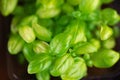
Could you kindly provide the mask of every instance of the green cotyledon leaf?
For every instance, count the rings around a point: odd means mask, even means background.
[[[53,28],[54,22],[52,19],[38,19],[38,23],[42,26],[46,27],[46,28],[51,30],[52,26]]]
[[[36,4],[38,7],[37,11],[36,12],[37,15],[41,18],[52,18],[56,16],[60,13],[61,9],[60,10],[62,3],[63,5],[64,0],[56,0],[58,1],[54,0],[44,0],[46,1],[42,0],[37,0]],[[39,5],[40,5],[40,6],[39,7]]]
[[[80,1],[81,0],[67,0],[67,4],[68,3],[73,6],[79,5]]]
[[[18,31],[18,27],[22,18],[23,17],[18,16],[14,16],[14,18],[12,18],[10,29],[13,34],[17,33]]]
[[[24,54],[26,60],[29,62],[33,60],[34,60],[34,56],[37,54],[33,51],[33,44],[31,43],[28,44],[27,42],[24,46],[23,50],[23,54]]]
[[[118,52],[114,51],[115,50],[108,49],[102,48],[104,49],[101,49],[97,52],[96,52],[91,55],[91,59],[93,63],[94,66],[98,68],[109,68],[113,66],[119,59],[119,57],[120,57]]]
[[[26,26],[26,25],[30,27],[32,26],[32,21],[36,19],[37,17],[34,15],[29,16],[25,17],[22,15],[23,16],[19,15],[21,16],[18,15],[16,16],[14,16],[13,20],[12,18],[11,27],[11,32],[13,33],[17,33],[20,26]]]
[[[8,45],[6,46],[8,46],[8,50],[10,53],[11,54],[17,54],[21,51],[23,47],[25,42],[24,43],[24,39],[23,41],[22,39],[19,35],[15,34],[11,34],[13,35],[10,35],[10,37],[8,41]]]
[[[112,36],[113,35],[113,31],[112,28],[106,25],[102,25],[100,31],[99,35],[101,40],[106,40]]]
[[[32,25],[32,27],[34,31],[37,38],[41,40],[49,42],[50,41],[52,36],[52,32],[50,31],[46,28],[42,26],[35,22],[33,22]]]
[[[33,43],[33,51],[38,54],[43,53],[49,53],[50,47],[48,43],[44,41],[35,40]]]
[[[66,53],[70,46],[71,38],[72,40],[72,35],[71,34],[61,33],[57,35],[52,39],[52,41],[50,43],[50,53],[51,55],[60,56],[64,55]]]
[[[74,62],[74,60],[70,54],[68,53],[66,53],[66,54],[62,56],[57,58],[53,64],[52,69],[50,71],[51,75],[54,76],[60,76],[60,75],[65,73],[68,69],[68,68],[72,66]]]
[[[77,20],[79,21],[74,20],[76,21],[71,22],[70,29],[74,30],[73,31],[72,35],[73,33],[73,40],[71,41],[71,45],[74,45],[78,43],[79,42],[86,42],[87,41],[85,33],[85,28],[86,26],[85,22],[81,21]]]
[[[104,22],[105,23],[112,26],[118,23],[119,21],[120,23],[120,16],[117,12],[117,11],[111,8],[106,8],[101,11],[102,19]]]
[[[34,41],[36,37],[34,32],[33,29],[29,26],[27,25],[23,25],[25,26],[19,26],[18,33],[19,31],[19,34],[25,42],[30,43]]]
[[[33,74],[41,72],[45,70],[48,70],[52,62],[52,57],[47,54],[39,54],[35,56],[34,55],[34,60],[33,60],[29,63],[28,68],[27,70],[29,74]]]
[[[89,42],[81,42],[77,44],[76,45],[73,49],[73,53],[74,52],[77,54],[83,54],[96,52],[98,50],[96,46]]]
[[[90,43],[94,45],[97,49],[100,49],[101,45],[101,44],[100,40],[93,38],[90,40]]]
[[[7,16],[11,14],[14,10],[17,5],[18,1],[19,0],[0,0],[0,10],[3,16]]]
[[[50,80],[50,75],[48,71],[46,70],[47,71],[43,71],[36,74],[36,76],[37,80]]]
[[[80,0],[79,6],[79,10],[84,13],[87,14],[92,12],[99,8],[100,4],[100,0]]]
[[[74,9],[70,4],[66,3],[64,4],[63,4],[62,8],[62,12],[63,12],[67,14],[69,14],[73,12],[74,10]]]
[[[85,76],[86,76],[87,72],[87,67],[83,59],[79,57],[80,58],[76,57],[74,60],[74,62],[72,66],[70,67],[68,67],[70,68],[66,71],[67,72],[61,75],[62,80],[79,80]]]
[[[115,47],[116,43],[114,38],[112,37],[106,40],[102,41],[102,46],[105,48],[109,49],[113,49]]]
[[[27,16],[22,19],[21,20],[19,26],[24,26],[25,25],[32,26],[32,22],[35,21],[37,22],[37,18],[38,19],[36,15],[31,15]]]
[[[37,10],[36,14],[41,18],[45,18],[43,19],[50,18],[57,16],[60,12],[60,9],[58,8],[49,8],[41,7]]]

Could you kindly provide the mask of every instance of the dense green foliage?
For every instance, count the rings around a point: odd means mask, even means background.
[[[87,67],[108,68],[113,66],[119,59],[119,52],[114,51],[113,49],[115,46],[115,38],[119,36],[119,28],[114,27],[119,21],[120,23],[120,17],[116,10],[115,10],[111,8],[105,8],[103,9],[101,8],[103,4],[112,2],[112,0],[0,0],[0,10],[1,12],[4,16],[13,15],[13,18],[11,22],[11,29],[10,27],[11,33],[8,42],[8,50],[10,54],[14,55],[19,54],[23,54],[25,58],[28,62],[28,68],[27,70],[29,74],[35,74],[37,79],[40,80],[50,80],[50,76],[57,77],[61,77],[62,80],[79,80],[86,76],[87,74]]]

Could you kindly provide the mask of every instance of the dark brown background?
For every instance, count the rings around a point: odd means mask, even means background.
[[[8,21],[7,20],[7,18],[2,17],[0,13],[0,80],[9,80],[7,72],[7,68],[6,64],[7,66],[6,59],[6,54],[5,50],[6,52],[6,48],[5,44],[7,40],[6,38],[7,34],[5,34],[5,32],[7,32],[6,26],[9,25],[9,24],[8,22],[7,24]],[[8,27],[9,27],[10,26],[8,26]],[[6,20],[7,22],[6,21],[5,23]],[[4,32],[4,33],[3,33],[3,32]]]

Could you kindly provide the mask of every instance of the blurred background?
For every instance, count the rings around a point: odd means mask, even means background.
[[[8,18],[10,17],[5,17],[7,18],[3,17],[0,13],[0,79],[3,80],[9,80],[9,78],[7,72],[7,67],[6,54],[7,49],[6,48],[7,37],[9,33],[9,26],[10,22]]]

